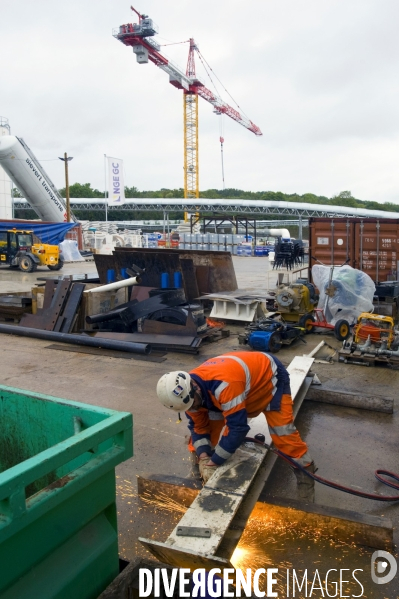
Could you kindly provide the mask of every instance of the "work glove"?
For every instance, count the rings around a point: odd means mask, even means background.
[[[205,485],[211,477],[215,471],[217,467],[216,465],[208,465],[209,462],[211,458],[208,456],[200,458],[199,459],[199,468],[200,474],[203,480],[203,481]]]
[[[199,460],[197,457],[196,453],[190,451],[189,455],[189,459],[190,469],[186,477],[187,478],[192,478],[198,480],[202,479],[201,478],[199,468]]]
[[[293,468],[293,471],[296,477],[297,481],[298,494],[301,499],[305,499],[309,502],[314,502],[314,493],[315,481],[310,477],[306,475],[303,471],[298,468]],[[305,470],[313,474],[315,473],[317,469],[313,460],[309,465],[305,466]]]

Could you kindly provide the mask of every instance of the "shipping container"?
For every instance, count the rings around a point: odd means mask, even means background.
[[[68,231],[65,236],[65,239],[71,239],[76,241],[78,246],[78,249],[81,250],[83,249],[83,237],[81,224],[77,224],[76,226]]]
[[[326,265],[341,265],[346,262],[351,266],[365,272],[376,282],[394,280],[398,279],[399,223],[399,219],[389,219],[333,218],[309,218],[309,239],[310,269],[317,260]]]

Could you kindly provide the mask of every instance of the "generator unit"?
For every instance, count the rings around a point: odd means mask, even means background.
[[[283,284],[278,286],[275,299],[276,308],[282,315],[284,321],[291,323],[296,323],[301,327],[311,330],[310,322],[314,322],[313,312],[314,306],[317,302],[315,287],[310,282],[302,283],[298,282],[288,285]]]

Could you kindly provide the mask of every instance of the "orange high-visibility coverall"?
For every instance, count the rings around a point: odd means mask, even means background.
[[[236,352],[225,354],[208,360],[190,372],[190,376],[200,386],[202,397],[202,407],[196,410],[188,410],[186,414],[191,435],[189,450],[200,454],[207,453],[215,464],[220,465],[231,456],[244,440],[250,428],[246,420],[264,412],[273,442],[277,448],[293,458],[300,464],[305,466],[311,463],[312,459],[293,422],[292,400],[288,372],[279,360],[272,355],[260,352]]]

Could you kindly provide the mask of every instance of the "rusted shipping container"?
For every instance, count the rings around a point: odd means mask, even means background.
[[[333,218],[309,218],[309,242],[310,268],[315,263],[315,259],[327,265],[341,265],[347,261],[349,265],[365,272],[376,282],[380,282],[398,279],[399,239],[399,215],[397,219],[389,219]]]
[[[82,228],[81,224],[77,224],[76,226],[68,231],[65,236],[65,239],[72,239],[76,241],[78,246],[78,249],[81,250],[83,249],[83,239]]]

